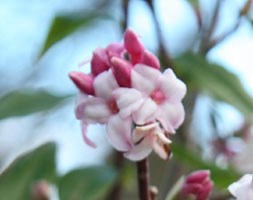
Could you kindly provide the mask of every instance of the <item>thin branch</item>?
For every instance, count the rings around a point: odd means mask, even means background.
[[[214,12],[212,18],[211,23],[207,31],[203,30],[202,31],[203,36],[202,37],[200,47],[200,52],[204,54],[205,55],[208,51],[209,49],[207,47],[210,41],[214,31],[216,28],[218,20],[219,13],[221,5],[221,4],[223,0],[216,0],[216,6],[215,4]],[[203,28],[204,30],[204,27]]]
[[[158,51],[159,51],[158,53],[162,62],[171,67],[172,67],[172,63],[170,58],[168,50],[165,49],[162,33],[161,28],[157,17],[155,12],[154,5],[154,1],[152,0],[146,0],[146,1],[150,8],[152,12],[153,20],[154,18],[154,23],[157,34],[159,47]]]
[[[157,200],[158,191],[157,187],[153,186],[150,186],[150,194],[151,200]]]
[[[222,42],[228,37],[234,33],[239,27],[241,22],[241,16],[240,19],[238,19],[237,23],[229,30],[225,33],[219,37],[213,40],[212,39],[206,49],[207,52],[211,49],[218,44]]]
[[[244,6],[240,11],[240,13],[237,20],[236,24],[229,30],[219,37],[210,41],[206,49],[207,52],[211,49],[218,44],[222,42],[228,37],[232,34],[238,29],[240,25],[242,20],[241,20],[244,15],[247,15],[252,4],[252,0],[248,0],[245,4]]]
[[[137,164],[137,172],[138,180],[139,192],[139,196],[140,200],[150,200],[149,180],[149,171],[148,160],[146,159],[141,160],[143,161],[138,161]]]
[[[128,24],[128,10],[129,0],[122,0],[122,4],[123,14],[124,15],[123,18],[121,25],[122,24],[123,31],[124,30],[127,28]]]
[[[119,200],[120,198],[121,191],[122,189],[121,176],[118,177],[118,178],[107,197],[107,200]],[[117,170],[119,174],[121,174],[124,166],[124,158],[122,152],[116,151],[114,151],[113,158],[114,158],[113,163],[114,166]]]

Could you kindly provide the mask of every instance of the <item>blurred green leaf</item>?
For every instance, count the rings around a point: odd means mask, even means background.
[[[174,156],[176,160],[180,161],[182,164],[186,165],[194,170],[205,169],[209,169],[211,172],[211,177],[214,182],[215,186],[221,189],[225,188],[230,184],[235,181],[239,178],[239,176],[234,170],[229,168],[227,169],[222,169],[215,165],[211,163],[208,163],[202,160],[200,156],[196,156],[196,154],[194,155],[190,150],[185,148],[184,146],[179,144],[173,143],[172,146],[172,151]]]
[[[59,187],[59,194],[61,200],[82,200],[80,199],[87,200],[93,200],[104,199],[104,196],[109,190],[115,181],[117,175],[116,171],[109,167],[103,166],[95,166],[97,167],[92,167],[76,170],[71,172],[67,174],[60,180]]]
[[[46,39],[43,47],[39,56],[39,58],[53,45],[67,36],[74,32],[81,27],[88,27],[93,24],[94,20],[101,19],[110,18],[108,14],[102,13],[98,6],[96,10],[91,12],[91,11],[88,12],[85,10],[80,11],[66,14],[57,16],[54,19],[52,23]]]
[[[48,181],[54,182],[56,177],[55,164],[55,151],[56,149],[54,143],[49,143],[44,145],[43,145],[29,153],[21,156],[16,159],[7,169],[0,174],[0,199],[7,200],[30,199],[29,196],[32,184],[39,180],[44,179]]]
[[[193,7],[196,8],[197,8],[199,4],[199,0],[188,0],[189,3],[192,4]]]
[[[179,58],[175,59],[175,63],[176,69],[180,75],[187,83],[190,86],[207,91],[216,98],[232,105],[244,114],[247,119],[252,120],[253,106],[253,98],[246,92],[237,76],[219,65],[208,63],[204,57],[200,55],[197,55],[192,53],[188,53]]]
[[[33,113],[50,109],[58,105],[64,101],[67,98],[71,96],[56,96],[45,91],[23,90],[18,90],[20,91],[15,91],[11,92],[0,98],[0,119],[2,119],[15,116],[20,116],[27,115]]]

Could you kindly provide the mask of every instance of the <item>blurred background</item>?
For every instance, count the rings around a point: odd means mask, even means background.
[[[253,173],[253,159],[250,153],[253,148],[253,131],[252,127],[253,115],[253,9],[252,0],[108,0],[74,0],[70,1],[60,0],[28,1],[11,0],[1,1],[0,8],[0,135],[0,187],[0,199],[29,199],[37,181],[46,180],[50,186],[50,193],[54,194],[52,199],[130,199],[137,199],[135,164],[123,159],[122,155],[114,151],[107,142],[104,127],[98,125],[90,126],[88,132],[89,137],[96,142],[98,147],[94,149],[86,145],[82,140],[80,126],[74,115],[75,95],[78,91],[68,77],[68,72],[75,70],[90,72],[89,62],[80,67],[80,64],[90,59],[95,48],[107,46],[111,42],[121,41],[125,27],[131,27],[140,37],[146,48],[159,56],[163,69],[171,67],[175,72],[187,85],[188,91],[184,103],[186,111],[186,120],[173,138],[172,157],[170,161],[162,161],[154,155],[150,157],[151,183],[159,187],[158,199],[164,199],[167,193],[180,177],[195,169],[210,169],[216,187],[211,199],[228,199],[227,186],[238,178],[243,173]]]

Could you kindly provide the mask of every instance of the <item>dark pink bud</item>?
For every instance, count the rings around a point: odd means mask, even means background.
[[[129,54],[130,55],[132,64],[134,65],[140,62],[141,58],[145,48],[144,47],[143,45],[140,41],[138,37],[131,29],[127,29],[125,32],[124,37],[124,43],[125,47]]]
[[[85,73],[78,72],[74,72],[74,71],[69,73],[69,76],[74,83],[80,90],[86,94],[94,95],[93,80],[94,80],[93,76],[84,74]]]
[[[93,53],[93,56],[91,60],[91,71],[94,76],[96,76],[102,72],[108,70],[110,68],[110,64],[108,56],[106,49],[101,48],[97,48]]]
[[[111,60],[113,73],[119,85],[119,86],[124,87],[131,87],[131,71],[133,66],[127,61],[123,59],[117,57],[113,57]]]
[[[185,180],[184,184],[181,191],[181,196],[185,199],[190,196],[196,197],[194,198],[197,200],[207,200],[209,195],[212,190],[213,184],[211,180],[210,179],[210,172],[207,170],[201,170],[194,172],[187,176]]]
[[[155,55],[150,52],[146,50],[145,50],[142,55],[141,63],[156,69],[160,70],[160,63],[158,59]]]

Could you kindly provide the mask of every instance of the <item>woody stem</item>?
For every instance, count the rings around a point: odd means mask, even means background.
[[[148,159],[144,159],[142,160],[137,162],[137,174],[138,178],[139,194],[139,199],[142,200],[150,200],[149,182],[149,172]]]

